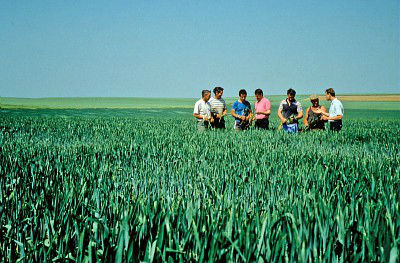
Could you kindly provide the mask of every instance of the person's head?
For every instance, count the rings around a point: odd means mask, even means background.
[[[223,90],[225,90],[221,87],[216,87],[213,89],[214,95],[215,93],[215,98],[219,99],[220,98],[221,98],[223,94]]]
[[[247,96],[247,91],[245,89],[241,89],[239,92],[240,101],[241,100],[243,101],[246,100]]]
[[[335,92],[333,88],[329,88],[325,90],[326,100],[331,101],[335,98]]]
[[[295,99],[296,91],[293,89],[288,89],[287,92],[288,99],[291,101],[294,101]]]
[[[311,104],[315,107],[318,107],[319,105],[319,97],[316,95],[312,95],[310,96],[310,100]]]
[[[256,89],[255,92],[255,96],[258,102],[259,101],[263,98],[263,91],[260,89]]]
[[[202,99],[206,102],[210,99],[211,91],[209,90],[202,90]]]

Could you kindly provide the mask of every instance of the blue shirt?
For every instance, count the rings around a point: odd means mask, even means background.
[[[249,102],[245,100],[243,103],[242,103],[237,100],[237,101],[234,102],[232,106],[232,109],[235,110],[236,114],[240,116],[248,116],[250,112],[251,108],[251,106]],[[242,121],[240,119],[236,118],[234,119],[238,122]]]

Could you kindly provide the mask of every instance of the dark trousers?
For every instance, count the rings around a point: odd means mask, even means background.
[[[258,119],[255,121],[255,125],[254,127],[258,129],[269,129],[269,120],[267,119]]]
[[[213,123],[210,123],[212,128],[221,129],[225,129],[225,122],[224,118],[218,119],[219,118],[215,118]]]
[[[333,131],[337,131],[337,132],[341,130],[342,128],[342,120],[338,120],[340,121],[336,121],[330,122],[330,130]]]

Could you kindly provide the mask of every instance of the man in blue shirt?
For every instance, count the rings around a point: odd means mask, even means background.
[[[234,102],[231,110],[231,114],[235,119],[235,126],[234,126],[236,130],[245,130],[249,128],[251,123],[252,116],[252,112],[250,103],[246,100],[247,96],[247,94],[246,90],[242,89],[239,92],[239,100],[238,100]]]

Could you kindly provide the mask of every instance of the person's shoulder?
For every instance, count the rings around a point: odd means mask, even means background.
[[[250,102],[246,100],[242,103],[249,106],[250,104]]]
[[[197,105],[201,103],[202,101],[202,99],[200,99],[196,101],[195,105]]]
[[[235,100],[232,106],[233,108],[233,106],[237,106],[239,102],[238,101],[237,99],[236,102]]]
[[[264,105],[266,106],[270,106],[271,102],[266,98],[264,96],[263,100],[262,100]]]
[[[287,104],[287,103],[286,99],[284,99],[279,103],[282,104]]]
[[[342,102],[338,99],[336,98],[331,102],[335,105],[342,105]]]
[[[225,104],[225,100],[221,98],[217,99],[214,98],[214,102],[220,104]]]

